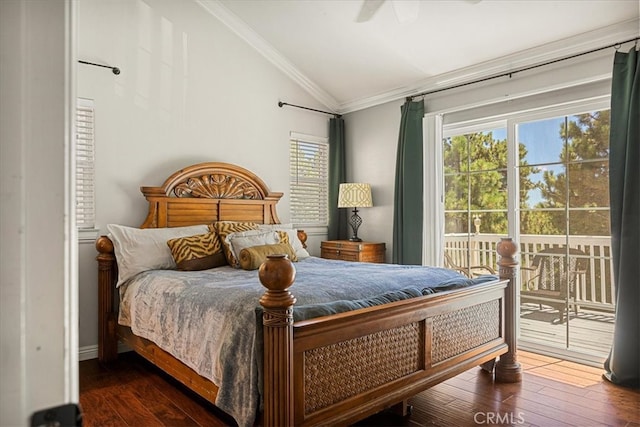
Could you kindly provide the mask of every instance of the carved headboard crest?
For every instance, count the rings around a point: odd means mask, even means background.
[[[219,173],[188,178],[186,182],[181,183],[174,187],[173,191],[176,197],[191,197],[221,199],[253,199],[258,200],[263,199],[259,189],[252,183],[242,178]]]
[[[174,173],[159,187],[141,187],[142,192],[149,203],[149,212],[141,228],[158,227],[170,227],[209,223],[220,220],[245,221],[270,224],[279,222],[275,206],[284,194],[280,192],[271,192],[265,183],[253,173],[237,165],[219,162],[208,162],[189,166]]]
[[[279,198],[283,193],[271,193],[264,181],[251,172],[237,165],[219,162],[208,162],[190,166],[174,173],[167,179],[161,187],[140,187],[145,196],[174,196],[180,198],[227,199],[239,199],[266,200],[272,197]]]

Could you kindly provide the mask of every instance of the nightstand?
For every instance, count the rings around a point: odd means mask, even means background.
[[[385,243],[359,242],[354,242],[347,240],[335,240],[331,241],[325,241],[321,242],[321,257],[327,259],[350,261],[381,263],[385,263]]]

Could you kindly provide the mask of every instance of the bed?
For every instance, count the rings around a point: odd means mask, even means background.
[[[449,270],[411,266],[383,265],[324,260],[312,257],[293,263],[283,255],[270,255],[259,270],[243,271],[228,266],[194,272],[154,270],[141,273],[121,286],[113,240],[103,235],[96,242],[98,266],[99,305],[99,360],[106,363],[117,358],[118,342],[122,342],[204,398],[231,413],[240,425],[347,425],[390,407],[405,413],[407,399],[421,391],[477,365],[495,374],[496,381],[520,382],[522,369],[517,361],[515,330],[515,244],[507,237],[498,244],[499,276],[461,283],[462,276]],[[226,222],[245,222],[266,226],[279,224],[276,206],[283,194],[272,192],[258,176],[239,166],[215,161],[190,166],[172,174],[160,187],[140,187],[149,204],[149,213],[139,229],[174,229]],[[242,296],[231,304],[238,310],[228,317],[254,319],[248,338],[226,340],[234,343],[248,341],[244,348],[227,349],[251,374],[219,379],[235,369],[211,368],[218,373],[202,375],[205,363],[181,356],[171,346],[170,333],[146,334],[118,310],[131,310],[131,289],[149,288],[175,301],[179,292],[194,293],[196,276],[208,287],[227,286],[225,294]],[[339,276],[344,284],[360,276],[369,280],[367,288],[356,294],[343,294],[341,286],[323,285],[325,278]],[[434,285],[421,286],[425,279],[410,278],[428,269],[434,274]],[[198,319],[218,315],[205,305],[189,309],[199,313]],[[308,291],[314,287],[332,296],[319,298]],[[236,410],[234,401],[249,402],[247,410]],[[297,231],[298,240],[304,244],[307,234]],[[229,284],[235,277],[242,281],[237,288]],[[194,351],[190,343],[175,345]],[[150,305],[136,300],[141,308]],[[125,258],[119,256],[123,271]],[[202,328],[214,333],[205,323]],[[166,285],[170,290],[156,291]]]

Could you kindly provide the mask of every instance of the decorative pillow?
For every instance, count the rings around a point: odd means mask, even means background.
[[[178,270],[192,271],[209,269],[222,266],[227,264],[226,258],[222,250],[222,246],[216,233],[211,230],[209,233],[179,238],[169,240],[167,243],[170,249]]]
[[[276,230],[285,231],[289,236],[290,243],[295,252],[298,259],[302,259],[306,258],[310,256],[309,252],[305,249],[297,234],[297,230],[293,226],[292,224],[260,224],[258,229],[269,230]]]
[[[232,233],[241,232],[258,229],[258,224],[251,222],[218,221],[208,226],[210,231],[215,231],[217,234],[223,249],[228,264],[238,269],[237,263],[231,249],[231,247],[226,238]]]
[[[266,261],[268,255],[277,254],[286,254],[291,261],[295,262],[297,259],[295,252],[289,243],[280,243],[276,244],[270,244],[250,247],[242,249],[239,254],[239,263],[242,269],[247,270],[254,270],[259,268],[262,263]]]
[[[108,224],[107,229],[114,246],[114,250],[118,266],[118,278],[117,287],[133,276],[143,271],[161,269],[175,269],[176,265],[166,241],[175,238],[207,233],[208,229],[206,225],[200,225],[184,227],[164,228],[153,228],[143,229],[113,224]]]
[[[229,264],[236,268],[240,268],[239,260],[239,254],[241,250],[248,247],[271,244],[281,243],[281,237],[276,231],[252,230],[249,231],[232,233],[227,236],[226,240],[230,247],[231,257],[233,264]]]

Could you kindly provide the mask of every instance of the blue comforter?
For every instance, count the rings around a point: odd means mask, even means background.
[[[247,271],[224,267],[204,271],[188,272],[163,270],[142,272],[120,288],[121,300],[120,323],[131,327],[135,334],[149,339],[219,387],[216,405],[234,417],[240,426],[253,425],[259,409],[262,341],[259,331],[259,300],[265,290],[260,283],[256,271]],[[495,280],[495,275],[479,280],[470,280],[452,270],[441,268],[336,261],[310,257],[294,264],[296,268],[296,280],[289,291],[298,299],[293,313],[297,320],[325,315],[470,285],[482,281]]]

